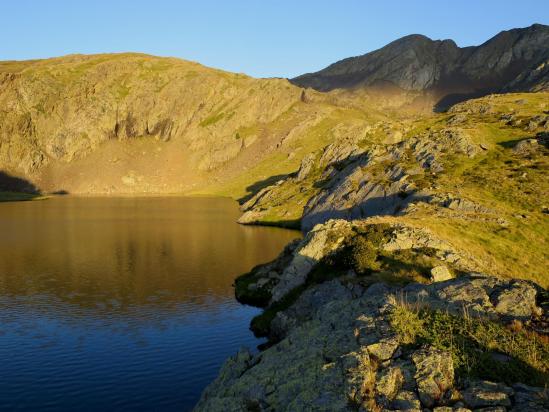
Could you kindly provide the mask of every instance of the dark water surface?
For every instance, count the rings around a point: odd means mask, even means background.
[[[0,410],[104,411],[109,410],[184,411],[193,407],[204,387],[214,378],[223,360],[244,345],[254,348],[258,343],[247,327],[258,310],[236,303],[231,286],[235,276],[276,256],[287,242],[299,233],[274,228],[241,226],[234,223],[239,214],[236,204],[226,199],[166,197],[162,198],[82,198],[65,197],[33,202],[0,203]]]

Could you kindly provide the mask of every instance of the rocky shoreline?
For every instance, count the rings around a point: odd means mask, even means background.
[[[462,253],[425,230],[377,219],[358,221],[332,220],[314,227],[304,238],[289,245],[275,261],[257,267],[236,281],[236,294],[239,300],[266,308],[251,324],[255,334],[269,337],[269,345],[256,355],[244,349],[226,361],[217,378],[204,392],[195,411],[292,411],[303,410],[326,411],[549,411],[548,374],[549,361],[547,295],[545,290],[531,281],[499,278],[476,272],[474,258]]]

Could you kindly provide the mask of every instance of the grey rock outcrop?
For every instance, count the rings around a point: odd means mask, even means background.
[[[287,323],[284,337],[280,342],[257,354],[242,351],[227,361],[221,370],[218,377],[204,392],[196,410],[201,411],[229,410],[234,411],[260,410],[271,411],[317,410],[322,411],[381,410],[387,411],[432,409],[439,411],[464,411],[482,408],[497,408],[486,410],[549,411],[543,388],[535,388],[520,384],[513,387],[495,382],[471,381],[462,386],[456,381],[452,357],[448,353],[429,346],[413,350],[403,350],[387,318],[403,294],[409,294],[414,288],[390,288],[381,284],[355,290],[334,281],[317,286],[285,312],[289,319],[299,313],[296,308],[307,308],[307,314]],[[448,294],[440,291],[460,290],[463,297],[471,290],[482,289],[487,297],[516,287],[516,283],[486,276],[471,276],[448,281],[441,290],[440,283],[418,287],[426,292],[422,301],[424,307],[435,309],[446,306]],[[499,312],[489,298],[478,310],[478,316],[515,316],[511,309]],[[534,296],[524,295],[524,304],[538,310]],[[535,288],[527,282],[519,281],[521,288]]]

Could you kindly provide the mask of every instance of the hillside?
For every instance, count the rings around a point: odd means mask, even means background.
[[[397,40],[380,49],[361,56],[348,58],[335,63],[318,72],[302,75],[291,80],[294,84],[323,91],[338,89],[372,88],[393,89],[424,92],[433,99],[437,108],[442,109],[465,98],[506,91],[515,91],[546,90],[549,86],[547,67],[549,60],[549,26],[536,24],[526,28],[503,31],[479,46],[459,48],[453,40],[434,40],[422,35],[410,35]]]
[[[489,96],[455,105],[449,112],[430,117],[404,119],[383,143],[367,137],[335,142],[305,157],[298,171],[265,188],[243,204],[242,223],[300,225],[306,236],[289,244],[275,260],[255,267],[235,280],[236,299],[265,309],[249,325],[256,335],[268,338],[258,354],[243,349],[226,361],[215,381],[205,390],[195,410],[358,411],[549,411],[549,357],[548,244],[549,93],[523,93]]]
[[[0,63],[0,169],[14,178],[26,179],[42,192],[95,193],[157,193],[222,192],[235,196],[245,195],[247,187],[275,175],[288,173],[296,167],[305,153],[322,147],[344,130],[385,119],[386,115],[364,102],[349,103],[311,91],[306,92],[282,79],[258,79],[212,69],[187,61],[136,54],[77,56],[76,55],[46,60]]]
[[[366,138],[337,142],[305,158],[298,171],[274,185],[265,188],[243,205],[242,223],[285,224],[291,221],[305,230],[333,218],[356,219],[388,217],[420,227],[426,227],[477,257],[481,268],[495,274],[533,279],[547,287],[547,262],[549,258],[544,246],[548,241],[547,201],[549,194],[548,169],[549,93],[495,95],[457,105],[450,112],[425,119],[402,120],[401,127],[393,132],[396,140],[379,143]]]

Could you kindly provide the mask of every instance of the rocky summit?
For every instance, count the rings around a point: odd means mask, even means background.
[[[467,97],[480,95],[492,92],[511,91],[539,90],[547,87],[549,80],[547,69],[549,62],[549,53],[546,46],[549,41],[549,26],[536,24],[527,28],[505,31],[500,33],[481,45],[461,48],[452,40],[433,40],[421,35],[410,35],[395,41],[380,49],[364,55],[345,59],[333,64],[318,72],[303,75],[292,79],[293,83],[303,87],[311,87],[318,90],[348,89],[365,87],[394,88],[417,91],[428,91],[440,99],[438,104],[440,108]]]

